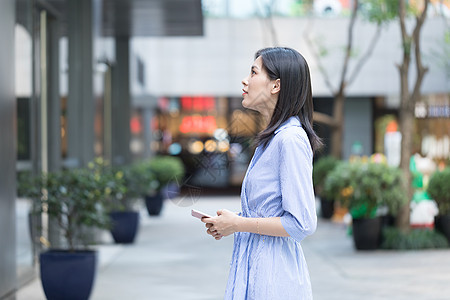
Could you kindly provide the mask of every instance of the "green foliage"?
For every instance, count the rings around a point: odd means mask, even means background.
[[[369,21],[374,23],[381,24],[389,22],[395,19],[398,15],[398,0],[360,0],[360,8],[361,14],[363,18]]]
[[[377,207],[381,205],[388,205],[391,215],[396,215],[399,209],[406,201],[406,195],[402,188],[402,182],[403,178],[400,170],[395,168],[390,167],[382,163],[364,162],[357,161],[355,162],[342,162],[330,172],[325,181],[325,193],[328,197],[336,199],[349,209],[353,218],[369,218],[375,215]]]
[[[355,180],[359,171],[359,164],[346,162],[340,162],[327,176],[325,180],[324,189],[325,196],[330,199],[334,199],[340,202],[344,205],[351,209],[358,205],[359,199],[355,199],[353,194],[354,190],[353,186],[356,184]]]
[[[315,189],[316,193],[320,196],[324,196],[324,187],[326,176],[339,164],[339,160],[331,156],[326,156],[319,159],[314,163],[312,177],[313,175],[313,182]]]
[[[30,171],[21,171],[17,173],[17,196],[21,198],[31,198],[40,193],[40,191],[38,187],[38,181],[36,177],[34,177]]]
[[[148,174],[144,176],[151,176],[150,186],[149,187],[146,194],[149,195],[154,191],[159,191],[170,182],[181,182],[183,178],[185,173],[184,166],[182,162],[178,157],[168,156],[156,156],[156,157],[137,163],[135,167],[141,175]]]
[[[111,211],[124,210],[129,207],[127,194],[129,190],[126,184],[124,173],[121,168],[113,168],[109,163],[109,162],[101,158],[97,158],[93,162],[88,163],[88,168],[95,176],[97,178],[98,188],[104,190],[106,196],[103,205],[106,210],[110,212]]]
[[[290,15],[293,16],[306,16],[311,14],[312,12],[313,4],[313,0],[296,0],[298,1],[293,1],[295,2],[291,4]]]
[[[169,156],[158,156],[150,160],[149,165],[150,169],[152,170],[155,175],[157,181],[158,181],[159,185],[158,189],[162,188],[171,182],[179,182],[183,180],[185,169],[184,171],[184,166],[180,158]]]
[[[84,246],[88,245],[85,237],[82,228],[108,228],[110,224],[108,216],[102,206],[103,201],[110,196],[110,191],[104,179],[95,172],[89,169],[86,168],[82,169],[71,169],[57,172],[45,173],[30,179],[35,186],[27,192],[25,196],[34,199],[34,213],[46,213],[55,219],[71,251],[79,247],[79,241]]]
[[[446,239],[443,235],[433,230],[427,229],[414,229],[406,233],[394,227],[389,227],[383,230],[383,242],[381,248],[385,249],[402,250],[432,249],[437,248],[445,248],[449,247],[448,241]]]
[[[433,174],[429,181],[427,191],[430,196],[435,200],[439,208],[439,215],[450,215],[450,167],[446,167],[443,171],[438,171]]]
[[[136,197],[140,197],[153,194],[159,185],[153,172],[150,167],[149,160],[138,162],[133,164],[124,170],[127,181],[127,185],[131,191],[129,196]]]

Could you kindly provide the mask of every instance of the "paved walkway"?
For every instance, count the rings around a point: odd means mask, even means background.
[[[195,208],[211,214],[221,207],[239,211],[239,197],[204,197],[190,207],[184,207],[167,200],[161,217],[149,218],[144,210],[141,215],[141,227],[136,243],[130,246],[112,245],[104,245],[99,248],[100,264],[91,300],[120,300],[124,299],[141,300],[154,299],[175,300],[207,300],[222,299],[227,278],[233,240],[231,236],[218,242],[206,235],[203,223],[190,216],[190,209]],[[342,225],[320,220],[317,232],[303,241],[303,247],[309,267],[315,300],[368,299],[420,299],[427,300],[450,299],[450,250],[416,251],[399,252],[383,251],[358,252],[353,249],[351,238],[346,235],[346,228]],[[39,279],[37,279],[17,292],[17,300],[38,300],[45,299]],[[182,201],[181,205],[192,204]]]

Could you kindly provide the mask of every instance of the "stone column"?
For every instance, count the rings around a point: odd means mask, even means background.
[[[111,123],[112,131],[112,164],[119,165],[129,163],[131,159],[130,148],[130,93],[129,50],[129,37],[121,36],[116,38],[115,42],[116,56],[116,63],[113,68],[112,77],[112,125]]]
[[[0,253],[0,298],[13,292],[17,286],[16,277],[16,261],[15,220],[16,214],[15,209],[16,191],[16,110],[14,65],[15,57],[14,49],[15,15],[15,0],[4,0],[0,2],[0,41],[7,41],[0,48],[0,137],[0,170]]]
[[[93,25],[93,0],[67,0],[68,24],[69,66],[69,81],[67,111],[68,159],[69,166],[84,166],[94,158],[94,118],[95,106],[93,90],[93,36],[94,32]]]

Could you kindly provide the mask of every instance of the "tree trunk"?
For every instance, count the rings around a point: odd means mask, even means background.
[[[413,195],[412,182],[412,178],[410,170],[410,162],[413,152],[413,138],[415,115],[414,113],[416,101],[420,98],[420,90],[424,76],[428,69],[422,65],[421,56],[420,33],[426,17],[427,8],[430,0],[425,0],[424,8],[420,15],[416,18],[416,22],[412,36],[407,33],[405,21],[406,17],[406,8],[405,1],[399,1],[399,19],[402,38],[403,54],[403,59],[402,64],[398,66],[399,70],[401,87],[400,91],[401,95],[400,114],[400,132],[402,133],[401,150],[401,156],[400,167],[405,177],[404,188],[407,195],[407,203],[401,208],[397,217],[397,227],[404,231],[408,231],[410,227],[410,202]],[[409,70],[411,58],[411,50],[414,45],[417,74],[412,94],[410,91],[408,83],[409,81]]]
[[[410,199],[412,199],[413,194],[412,185],[411,187],[412,181],[410,169],[410,159],[412,155],[412,145],[413,139],[414,121],[415,117],[414,115],[414,111],[403,109],[400,112],[399,124],[402,135],[401,146],[401,154],[400,169],[401,169],[405,179],[404,184],[404,191],[406,192],[408,201],[400,208],[399,213],[397,217],[397,227],[403,231],[409,230],[410,220]]]
[[[331,148],[331,155],[339,159],[342,158],[343,131],[344,117],[344,112],[343,114],[345,98],[344,93],[340,93],[335,96],[334,100],[333,113],[333,118],[336,126],[332,127]]]

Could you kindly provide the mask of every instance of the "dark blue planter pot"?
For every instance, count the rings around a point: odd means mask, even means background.
[[[40,271],[42,284],[47,300],[85,300],[89,299],[95,278],[97,255],[97,251],[79,251],[71,252],[60,250],[52,250],[40,254]]]
[[[112,224],[111,233],[115,242],[125,244],[130,244],[134,242],[138,230],[139,218],[139,213],[132,211],[118,211],[110,213],[111,221],[112,219]]]
[[[353,219],[352,223],[353,229],[353,237],[355,248],[358,250],[373,250],[377,249],[380,245],[381,239],[381,217],[375,218],[367,218]]]
[[[145,201],[147,210],[149,215],[152,216],[156,216],[160,215],[163,206],[163,202],[164,198],[162,193],[161,191],[156,194],[157,195],[149,196],[145,196]]]

